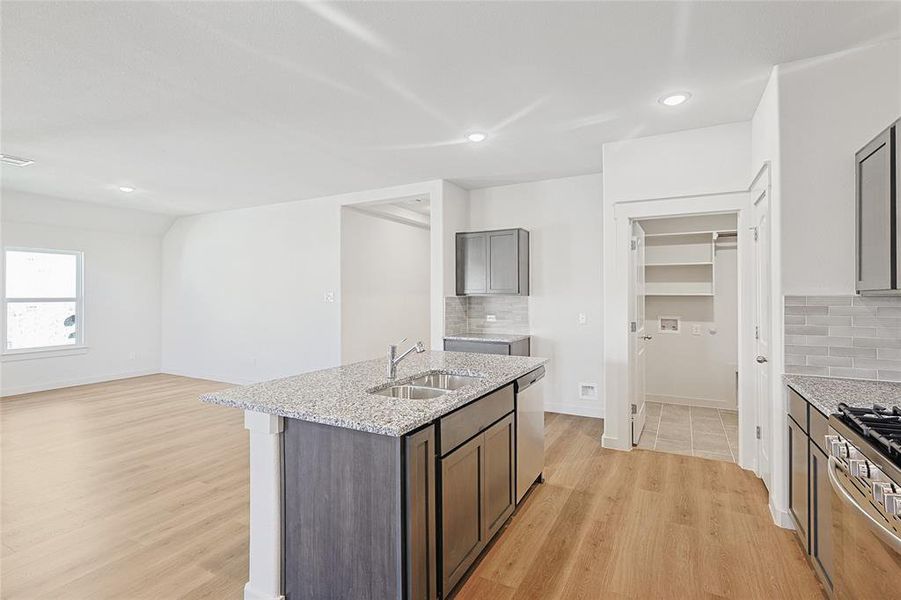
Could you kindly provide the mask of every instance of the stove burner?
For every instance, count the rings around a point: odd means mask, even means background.
[[[840,402],[838,407],[842,421],[860,433],[867,439],[877,443],[894,463],[901,465],[901,407],[897,406],[890,408],[874,404],[872,408],[854,408]]]

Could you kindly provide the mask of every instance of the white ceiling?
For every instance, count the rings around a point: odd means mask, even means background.
[[[29,168],[2,167],[3,188],[180,214],[273,203],[444,177],[469,188],[600,171],[603,142],[750,119],[772,65],[823,54],[899,35],[899,2],[648,3],[376,2],[307,5],[299,2],[16,2],[2,1],[2,152],[36,160]],[[659,105],[656,98],[671,90],[690,90],[692,101],[675,109]],[[487,131],[491,137],[480,145],[463,142],[466,132]],[[137,188],[131,195],[117,191],[120,184]]]

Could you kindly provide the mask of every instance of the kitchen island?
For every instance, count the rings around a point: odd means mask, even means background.
[[[449,352],[424,352],[399,363],[395,381],[387,381],[384,360],[373,360],[203,395],[203,401],[245,410],[245,423],[250,432],[251,504],[250,579],[245,588],[245,600],[289,598],[436,598],[448,595],[513,512],[515,503],[515,380],[543,367],[546,359]]]

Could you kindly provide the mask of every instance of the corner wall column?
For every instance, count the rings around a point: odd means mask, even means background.
[[[250,531],[249,554],[249,580],[244,587],[244,600],[285,600],[282,591],[282,496],[281,465],[282,461],[281,440],[283,429],[283,421],[281,417],[253,411],[245,411],[245,428],[249,430],[250,458]]]

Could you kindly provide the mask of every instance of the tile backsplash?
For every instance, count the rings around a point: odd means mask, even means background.
[[[464,333],[498,333],[529,334],[529,321],[528,296],[472,296],[462,297],[452,296],[445,299],[445,334],[450,335]],[[494,321],[487,321],[488,314],[495,317]]]
[[[887,296],[785,296],[785,372],[795,374],[822,375],[892,381],[901,381],[901,297]]]

